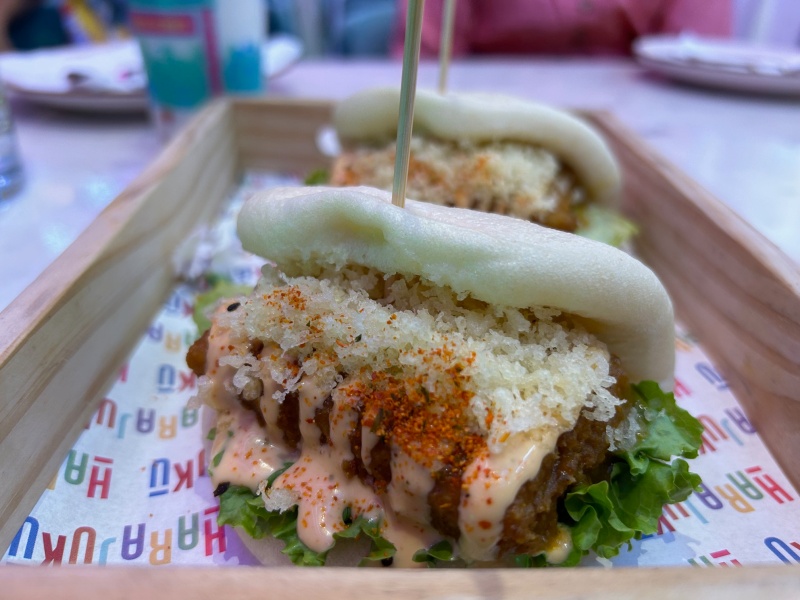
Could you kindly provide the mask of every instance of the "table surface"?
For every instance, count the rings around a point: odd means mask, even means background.
[[[794,260],[800,260],[800,99],[726,92],[679,85],[649,74],[627,59],[532,59],[513,61],[481,60],[453,64],[448,82],[451,90],[479,90],[509,94],[571,108],[609,110],[653,147],[728,205]],[[16,197],[0,204],[0,310],[5,307],[73,241],[95,216],[156,157],[163,145],[144,115],[81,114],[34,106],[15,99],[13,108],[19,146],[26,174],[26,185]],[[275,96],[339,99],[366,87],[400,84],[400,64],[386,61],[354,62],[317,61],[301,63],[269,84],[268,94]],[[418,87],[435,87],[438,74],[434,62],[420,65]]]

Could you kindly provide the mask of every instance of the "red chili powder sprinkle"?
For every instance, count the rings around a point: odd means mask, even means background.
[[[446,346],[426,351],[423,361],[429,372],[441,372],[439,389],[435,392],[425,388],[427,377],[420,374],[406,377],[402,379],[385,371],[371,372],[370,377],[351,382],[344,391],[354,404],[361,404],[363,408],[362,424],[378,435],[386,437],[403,449],[415,462],[428,467],[441,463],[462,469],[478,454],[486,448],[486,441],[475,431],[469,406],[474,394],[469,388],[470,378],[464,372],[464,365],[457,360],[451,347]],[[468,364],[475,359],[473,355],[463,360]]]

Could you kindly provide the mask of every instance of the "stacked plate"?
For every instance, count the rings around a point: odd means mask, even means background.
[[[691,36],[645,36],[634,43],[634,53],[639,63],[654,71],[677,80],[705,86],[744,91],[775,94],[800,95],[800,51],[789,48],[773,48],[755,45],[739,40],[704,39]]]
[[[138,44],[132,40],[106,44],[64,47],[30,52],[0,55],[0,75],[7,89],[16,96],[38,104],[73,110],[115,112],[144,112],[148,105],[146,74]],[[263,75],[267,78],[274,77],[289,68],[301,58],[303,51],[302,42],[291,36],[276,36],[267,41],[262,48]]]

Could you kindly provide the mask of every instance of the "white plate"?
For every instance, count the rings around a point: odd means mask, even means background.
[[[67,47],[22,53],[13,53],[0,56],[0,73],[7,89],[17,97],[37,104],[70,110],[113,112],[142,112],[148,109],[148,98],[142,60],[138,44],[133,40],[100,45]],[[262,48],[263,76],[269,79],[283,73],[301,59],[303,52],[302,43],[296,37],[281,35],[270,38]],[[85,83],[76,87],[70,80],[69,74],[76,72],[89,75]]]
[[[706,39],[689,36],[645,36],[634,43],[633,51],[639,63],[654,71],[677,80],[705,86],[735,90],[773,94],[800,95],[800,52],[789,49],[772,48],[754,45],[738,40],[722,40]]]

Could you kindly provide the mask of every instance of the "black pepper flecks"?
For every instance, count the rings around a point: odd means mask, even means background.
[[[228,482],[221,482],[216,488],[213,493],[214,497],[218,497],[225,493],[231,484]]]
[[[238,302],[236,302],[231,304],[227,307],[227,311],[229,312],[232,312],[236,310],[241,304]]]

